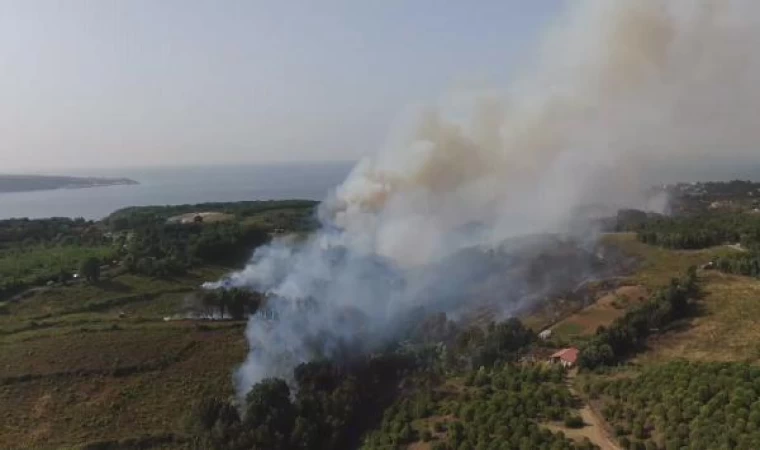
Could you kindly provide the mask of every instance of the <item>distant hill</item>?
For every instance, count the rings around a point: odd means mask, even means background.
[[[140,183],[127,178],[74,177],[64,176],[28,175],[0,175],[0,193],[63,189],[73,189],[120,185],[136,185]]]

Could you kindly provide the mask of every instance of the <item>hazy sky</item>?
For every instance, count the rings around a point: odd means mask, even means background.
[[[379,147],[394,117],[408,105],[431,101],[450,88],[464,85],[503,84],[546,25],[558,11],[561,0],[425,1],[329,1],[71,0],[0,0],[0,172],[35,169],[272,161],[354,159]]]

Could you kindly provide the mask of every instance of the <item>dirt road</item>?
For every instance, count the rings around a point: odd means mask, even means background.
[[[606,431],[603,425],[603,421],[593,410],[589,405],[584,403],[583,407],[578,411],[585,424],[584,428],[572,429],[563,426],[553,425],[545,425],[554,432],[563,432],[568,438],[580,441],[586,438],[603,450],[623,450],[609,435]],[[573,370],[569,373],[567,382],[569,390],[576,397],[581,398],[572,386],[572,382],[577,373],[577,370]]]

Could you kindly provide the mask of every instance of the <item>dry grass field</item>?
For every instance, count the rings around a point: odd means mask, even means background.
[[[635,360],[640,363],[661,362],[676,359],[685,359],[697,361],[740,361],[757,362],[760,358],[760,281],[752,278],[725,274],[715,271],[699,271],[703,296],[700,300],[700,311],[697,316],[680,324],[675,329],[651,339],[649,345],[650,349]],[[690,265],[700,266],[720,255],[740,251],[728,246],[696,251],[676,251],[651,246],[638,242],[633,234],[615,234],[604,237],[608,242],[619,246],[628,252],[641,258],[641,268],[628,278],[627,282],[641,284],[651,289],[664,285],[673,277],[684,273]]]
[[[623,316],[625,312],[646,300],[649,294],[646,288],[639,286],[622,286],[604,295],[593,304],[571,315],[558,323],[551,328],[555,334],[565,339],[581,336],[592,336],[600,326],[608,326],[616,319]]]
[[[200,281],[218,276],[220,269],[206,269],[183,278],[163,281],[129,275],[120,276],[97,285],[60,286],[35,292],[20,301],[6,304],[6,315],[0,315],[0,448],[96,448],[118,443],[124,448],[150,444],[150,448],[185,448],[189,445],[184,438],[184,419],[196,400],[204,395],[232,396],[231,372],[244,358],[246,351],[242,322],[196,323],[185,321],[163,321],[164,316],[178,312],[186,296]]]

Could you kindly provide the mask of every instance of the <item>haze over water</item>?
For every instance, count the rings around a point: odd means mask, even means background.
[[[131,186],[115,186],[81,189],[67,189],[0,194],[0,219],[19,217],[39,218],[50,217],[83,217],[87,219],[100,219],[118,209],[130,206],[167,205],[253,200],[304,199],[322,200],[331,188],[339,184],[346,176],[353,164],[345,162],[321,162],[250,165],[194,167],[168,167],[137,169],[106,169],[70,170],[60,175],[84,176],[127,177],[138,181],[141,185]]]

